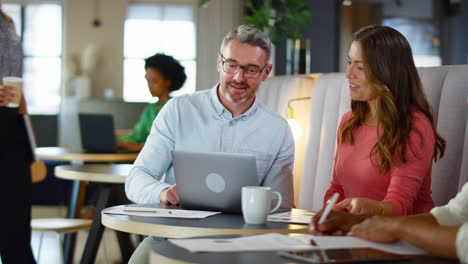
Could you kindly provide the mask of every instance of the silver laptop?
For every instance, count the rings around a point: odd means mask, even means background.
[[[228,213],[241,213],[241,190],[243,186],[259,186],[259,181],[257,172],[255,155],[248,154],[213,152],[196,152],[178,151],[174,150],[172,153],[172,159],[180,204],[182,208],[186,209],[218,211]]]

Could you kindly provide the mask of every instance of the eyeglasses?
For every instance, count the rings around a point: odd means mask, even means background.
[[[230,61],[227,61],[223,54],[219,53],[221,55],[222,61],[222,65],[223,71],[229,74],[234,74],[238,73],[240,69],[243,69],[244,75],[246,78],[253,79],[257,79],[265,68],[268,66],[268,63],[262,68],[261,69],[257,66],[250,65],[244,66],[238,64],[238,63]]]

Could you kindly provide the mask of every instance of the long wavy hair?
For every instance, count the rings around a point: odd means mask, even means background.
[[[420,131],[412,127],[413,117],[411,112],[415,110],[421,112],[430,120],[436,140],[433,158],[435,162],[445,154],[446,141],[437,133],[428,101],[423,93],[421,81],[414,63],[411,48],[405,37],[395,29],[384,26],[373,25],[362,28],[354,34],[353,40],[361,44],[366,77],[377,95],[378,139],[370,154],[372,162],[378,169],[379,173],[384,173],[396,164],[406,162],[405,155],[410,132],[414,130],[421,138],[422,145],[424,143]],[[352,117],[341,126],[341,142],[354,144],[353,130],[361,125],[370,111],[368,103],[364,101],[357,101],[351,100]]]

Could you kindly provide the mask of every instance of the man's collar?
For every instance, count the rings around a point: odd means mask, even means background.
[[[225,111],[230,113],[231,114],[229,110],[222,104],[218,96],[219,83],[213,87],[210,92],[211,94],[211,98],[212,104],[215,109],[215,110],[218,115],[218,116],[222,116]],[[257,97],[255,97],[254,102],[250,108],[244,113],[242,114],[238,117],[236,118],[247,118],[254,114],[255,114],[256,111],[259,103],[258,102]]]

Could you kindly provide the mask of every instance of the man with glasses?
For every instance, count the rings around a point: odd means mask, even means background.
[[[125,188],[128,198],[137,203],[155,203],[178,204],[179,200],[170,153],[173,149],[191,151],[247,153],[256,155],[258,177],[262,186],[268,186],[282,194],[284,207],[289,208],[294,207],[293,198],[292,174],[294,157],[294,144],[292,135],[286,120],[270,110],[255,98],[261,83],[269,76],[273,66],[268,63],[271,53],[271,42],[264,33],[250,26],[242,25],[227,34],[222,42],[217,60],[217,70],[220,75],[220,81],[211,89],[177,97],[168,102],[154,121],[152,130],[146,142],[126,180]]]

